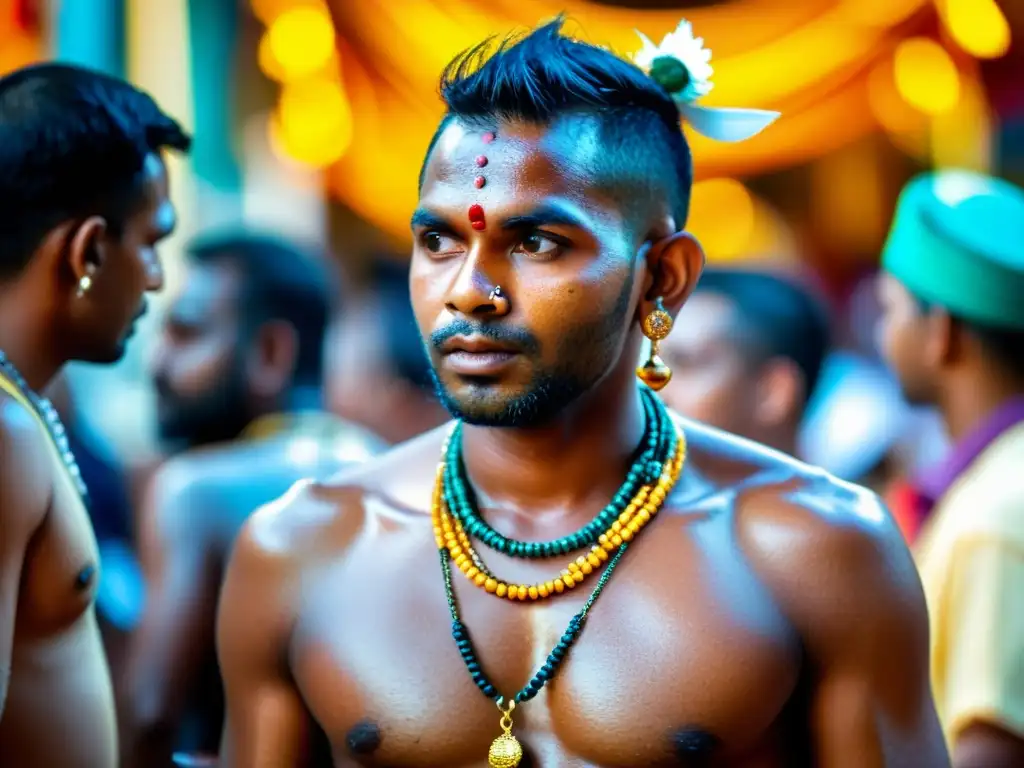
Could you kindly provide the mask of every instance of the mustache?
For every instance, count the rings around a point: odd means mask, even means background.
[[[513,347],[524,353],[535,353],[539,348],[539,343],[534,335],[524,328],[490,323],[473,322],[465,319],[457,319],[445,326],[432,332],[429,341],[434,350],[440,352],[442,347],[447,341],[456,336],[478,336],[506,346]]]

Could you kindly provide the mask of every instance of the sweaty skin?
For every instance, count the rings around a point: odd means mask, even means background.
[[[147,575],[148,591],[146,611],[131,644],[124,690],[122,753],[125,768],[158,768],[169,764],[174,747],[195,755],[216,753],[223,720],[223,694],[214,651],[214,625],[217,597],[231,547],[247,516],[258,506],[281,495],[296,481],[305,477],[327,477],[346,466],[364,460],[382,447],[372,436],[327,414],[297,418],[286,430],[259,440],[195,450],[170,460],[156,475],[142,517],[142,546],[152,555]]]
[[[5,393],[0,393],[0,765],[75,768],[114,768],[117,763],[117,735],[112,685],[93,606],[99,578],[98,548],[88,515],[71,478],[34,414]]]
[[[694,423],[685,423],[689,461],[662,510],[632,542],[555,679],[514,713],[515,733],[526,751],[522,767],[721,765],[748,768],[812,765],[830,768],[940,768],[949,765],[928,685],[927,622],[921,586],[900,534],[874,496],[783,456]],[[481,415],[502,413],[501,404],[520,400],[541,374],[572,374],[588,388],[549,422],[523,427],[465,427],[465,462],[484,516],[501,534],[529,541],[555,539],[588,523],[616,492],[640,443],[644,424],[634,370],[640,347],[639,323],[659,296],[676,313],[697,280],[703,254],[663,211],[635,230],[625,224],[617,199],[587,174],[593,147],[579,125],[544,127],[501,123],[487,149],[487,185],[480,191],[470,182],[483,142],[456,124],[442,136],[427,168],[415,223],[411,286],[418,323],[425,337],[458,321],[526,331],[533,341],[488,362],[485,376],[460,373],[477,359],[432,354],[439,380],[451,399]],[[328,482],[302,484],[249,519],[239,537],[221,596],[217,641],[228,704],[220,761],[227,768],[287,766],[487,766],[488,745],[500,734],[498,709],[474,685],[455,647],[430,515],[432,487],[447,428],[438,428]],[[484,671],[508,698],[530,679],[591,592],[588,583],[544,602],[514,603],[488,594],[454,572],[454,592]],[[505,579],[528,584],[554,577],[562,562],[513,560],[483,549],[484,561]],[[487,230],[473,230],[465,212],[475,203],[485,207]]]
[[[0,765],[21,768],[115,768],[119,765],[115,706],[111,678],[93,605],[100,577],[98,548],[91,521],[76,488],[41,420],[4,387],[0,395]],[[40,248],[18,287],[6,286],[3,348],[29,383],[41,392],[69,358],[107,363],[119,360],[145,306],[144,294],[162,289],[163,273],[156,246],[173,231],[176,213],[170,201],[166,165],[153,153],[145,159],[136,210],[125,218],[117,237],[100,234],[109,231],[106,220],[98,216],[61,225]],[[92,263],[102,254],[88,293],[72,298],[75,321],[53,335],[56,308],[66,287],[49,276],[64,274],[69,265]]]

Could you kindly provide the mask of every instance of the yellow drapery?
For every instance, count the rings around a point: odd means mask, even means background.
[[[570,19],[568,29],[579,37],[628,55],[639,47],[635,28],[657,41],[677,24],[682,12],[657,10],[637,11],[577,0],[407,0],[385,3],[374,0],[331,0],[342,83],[353,116],[351,140],[343,157],[326,174],[332,192],[355,211],[387,232],[405,238],[416,195],[416,178],[426,145],[443,111],[436,92],[439,73],[453,55],[487,37],[530,28],[564,10]],[[739,145],[724,145],[691,135],[698,178],[750,175],[801,162],[831,151],[876,128],[867,93],[868,73],[902,40],[933,23],[935,10],[930,0],[739,0],[716,7],[693,9],[685,13],[714,54],[715,87],[703,104],[767,108],[783,111],[783,118],[759,137]]]

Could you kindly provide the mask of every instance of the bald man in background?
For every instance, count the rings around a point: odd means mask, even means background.
[[[684,415],[794,455],[803,414],[817,381],[830,346],[829,320],[824,309],[808,290],[781,276],[745,269],[705,269],[695,293],[683,308],[670,336],[661,343],[661,356],[673,371],[672,380],[660,393],[667,404]]]

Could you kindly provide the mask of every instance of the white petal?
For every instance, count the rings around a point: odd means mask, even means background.
[[[781,115],[777,112],[755,109],[702,107],[691,103],[682,103],[679,108],[687,123],[699,134],[721,142],[739,142],[750,138],[764,130]]]

